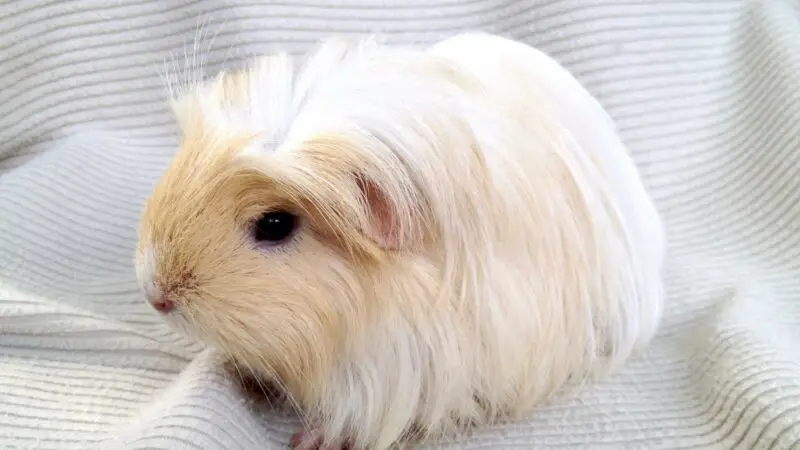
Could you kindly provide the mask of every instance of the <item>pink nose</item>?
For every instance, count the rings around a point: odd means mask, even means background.
[[[150,302],[155,310],[163,314],[170,312],[174,307],[174,303],[168,300],[162,299],[157,299]]]

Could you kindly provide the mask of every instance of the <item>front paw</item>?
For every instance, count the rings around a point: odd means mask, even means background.
[[[296,433],[292,437],[290,441],[290,448],[293,450],[352,450],[352,446],[348,439],[342,439],[326,440],[320,430],[310,430]]]

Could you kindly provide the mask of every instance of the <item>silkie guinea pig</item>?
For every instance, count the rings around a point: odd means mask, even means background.
[[[524,44],[491,34],[464,33],[424,48],[383,45],[374,40],[327,39],[299,65],[287,53],[258,58],[247,69],[225,73],[173,96],[172,108],[182,134],[180,149],[145,204],[136,257],[137,277],[148,300],[173,327],[199,338],[228,357],[237,368],[280,387],[310,427],[293,438],[293,448],[350,448],[379,450],[465,431],[466,427],[521,419],[572,383],[610,373],[651,340],[662,317],[662,264],[665,242],[661,219],[609,116],[594,97],[556,61]]]

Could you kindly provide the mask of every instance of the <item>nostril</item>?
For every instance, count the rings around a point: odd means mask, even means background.
[[[171,311],[174,307],[174,303],[168,300],[159,299],[151,302],[152,306],[159,312],[165,314]]]

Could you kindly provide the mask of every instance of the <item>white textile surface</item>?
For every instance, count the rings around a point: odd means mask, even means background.
[[[141,202],[176,148],[175,129],[167,110],[161,73],[171,55],[180,61],[193,47],[199,24],[204,33],[199,41],[209,74],[253,56],[278,49],[301,52],[329,33],[385,32],[396,42],[430,42],[459,31],[479,29],[509,36],[537,46],[563,63],[595,94],[615,118],[666,221],[670,241],[667,274],[668,306],[662,331],[648,351],[609,382],[594,384],[539,411],[527,422],[480,430],[466,442],[441,444],[452,449],[543,448],[780,449],[800,448],[800,143],[800,6],[792,0],[275,0],[0,0],[0,449],[281,449],[299,426],[298,419],[251,406],[223,375],[208,351],[171,333],[138,293],[131,264]]]

